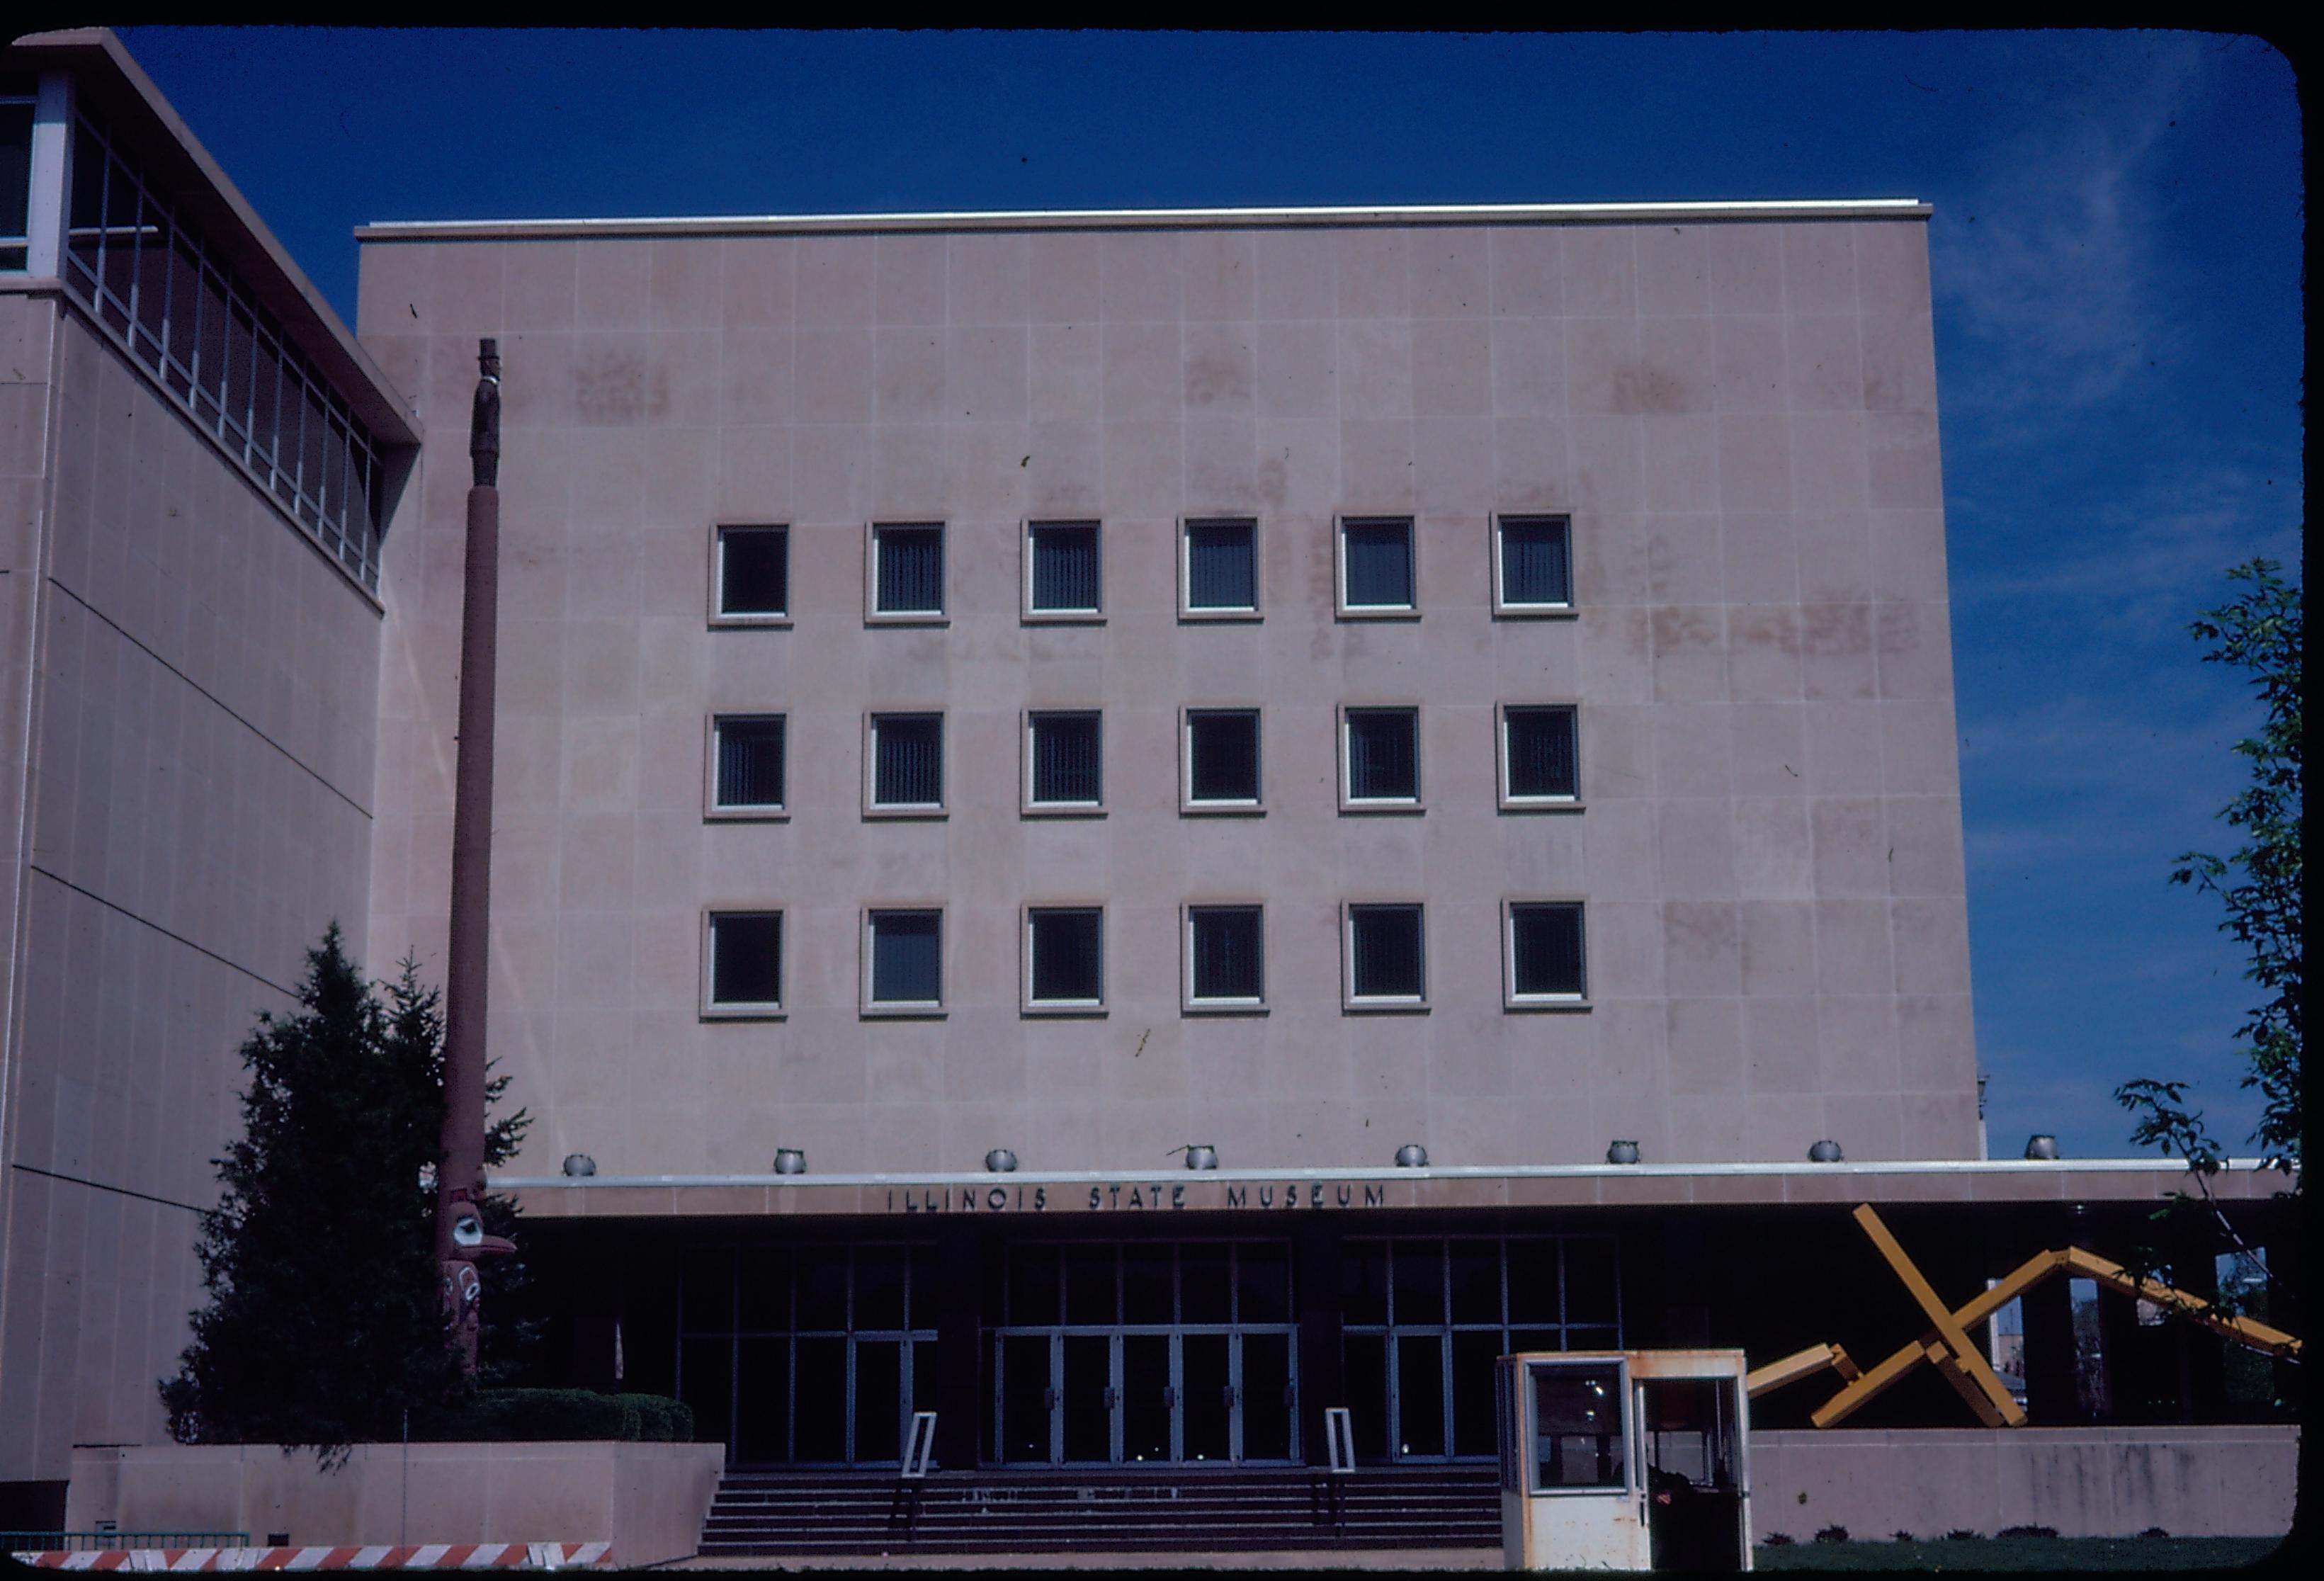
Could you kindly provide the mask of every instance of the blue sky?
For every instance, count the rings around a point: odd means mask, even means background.
[[[2256,1116],[2230,1041],[2251,993],[2214,901],[2165,883],[2178,852],[2228,847],[2214,814],[2240,783],[2229,746],[2258,717],[2236,676],[2200,663],[2185,622],[2227,595],[2223,569],[2258,553],[2297,564],[2301,518],[2301,130],[2292,71],[2270,46],[2249,38],[2160,32],[1485,36],[462,32],[129,29],[128,46],[323,291],[353,320],[358,223],[383,219],[1283,204],[1912,196],[1929,201],[1978,1029],[1997,1155],[2046,1130],[2080,1157],[2127,1151],[2112,1086],[2139,1074],[2192,1077],[2224,1140],[2240,1145]]]

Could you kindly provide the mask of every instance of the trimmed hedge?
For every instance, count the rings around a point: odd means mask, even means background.
[[[571,1440],[616,1440],[636,1442],[692,1442],[696,1425],[691,1407],[675,1399],[643,1393],[603,1394],[581,1389],[510,1388],[478,1391],[462,1404],[414,1427],[414,1437],[438,1442],[512,1442]]]

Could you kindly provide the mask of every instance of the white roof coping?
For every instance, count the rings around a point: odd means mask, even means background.
[[[1914,199],[1805,199],[1219,208],[1169,209],[1080,209],[826,215],[398,221],[375,222],[356,228],[362,241],[513,240],[616,237],[1001,230],[1100,230],[1625,223],[1669,221],[1926,219],[1932,205]]]

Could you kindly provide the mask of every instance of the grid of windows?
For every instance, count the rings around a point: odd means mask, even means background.
[[[782,716],[725,716],[714,718],[714,812],[776,812],[785,809],[786,722]]]
[[[1184,719],[1185,801],[1191,809],[1251,809],[1261,806],[1259,715],[1257,709],[1187,709]]]
[[[721,619],[765,621],[788,615],[788,535],[786,528],[777,527],[721,527],[717,532],[715,613]]]
[[[1412,612],[1416,606],[1413,521],[1408,518],[1392,519],[1353,519],[1342,522],[1339,536],[1342,612]]]
[[[939,714],[886,714],[871,716],[868,732],[870,740],[870,807],[875,810],[929,811],[940,809],[944,804],[943,716]]]
[[[152,371],[203,430],[361,586],[376,590],[384,485],[382,460],[369,430],[255,300],[250,290],[93,116],[82,112],[76,124],[63,284],[134,359]]]
[[[1090,810],[1102,807],[1102,791],[1101,715],[1092,712],[1039,712],[1028,716],[1028,802],[1034,809]]]
[[[913,1410],[934,1406],[941,1352],[934,1323],[934,1249],[915,1244],[714,1247],[689,1252],[680,1265],[678,1395],[694,1410],[699,1438],[725,1442],[735,1464],[896,1464]]]
[[[1343,1360],[1358,1456],[1367,1462],[1489,1459],[1496,1453],[1495,1360],[1514,1352],[1619,1349],[1621,1327],[1616,1244],[1610,1237],[1445,1237],[1351,1240],[1343,1251]]]
[[[1192,614],[1256,614],[1258,607],[1257,524],[1250,520],[1206,520],[1186,522],[1183,534],[1185,609]]]
[[[1425,1003],[1425,927],[1423,907],[1414,904],[1369,904],[1346,907],[1346,994],[1350,1005],[1417,1006]]]
[[[1344,800],[1350,804],[1376,803],[1415,805],[1420,800],[1418,711],[1415,708],[1349,708],[1342,711]]]
[[[866,1008],[885,1011],[931,1011],[942,1008],[942,914],[938,910],[872,910],[866,914]]]
[[[1027,1006],[1033,1009],[1091,1011],[1102,1008],[1104,1003],[1102,911],[1095,908],[1028,908],[1026,920]]]
[[[781,1006],[781,914],[778,912],[711,912],[706,920],[708,971],[707,1011],[728,1013],[775,1010]]]
[[[1577,710],[1572,706],[1511,706],[1502,708],[1502,797],[1510,804],[1572,802],[1578,795]]]
[[[1093,522],[1032,522],[1028,529],[1027,611],[1033,615],[1095,615],[1102,611],[1099,524]]]
[[[879,615],[930,618],[945,614],[945,540],[943,525],[933,523],[875,525],[871,537],[873,565],[873,613]]]
[[[1265,1003],[1262,908],[1256,906],[1189,906],[1186,912],[1187,1003],[1207,1009],[1258,1008]]]
[[[1565,517],[1506,517],[1497,520],[1495,560],[1497,608],[1502,613],[1568,610],[1572,606],[1570,523]]]

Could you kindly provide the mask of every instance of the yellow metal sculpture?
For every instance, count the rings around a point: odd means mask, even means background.
[[[2149,1302],[2254,1350],[2296,1361],[2302,1352],[2300,1339],[2250,1318],[2223,1314],[2201,1299],[2150,1278],[2135,1278],[2121,1265],[2079,1247],[2039,1253],[1958,1309],[1946,1306],[1869,1205],[1859,1205],[1853,1216],[1931,1323],[1931,1330],[1868,1370],[1859,1368],[1839,1345],[1819,1345],[1755,1369],[1746,1382],[1753,1399],[1829,1368],[1839,1373],[1845,1386],[1811,1416],[1815,1428],[1833,1427],[1876,1398],[1924,1362],[1933,1365],[1987,1427],[2024,1427],[2027,1419],[1969,1332],[2012,1300],[2055,1273],[2090,1279],[2105,1289]]]

